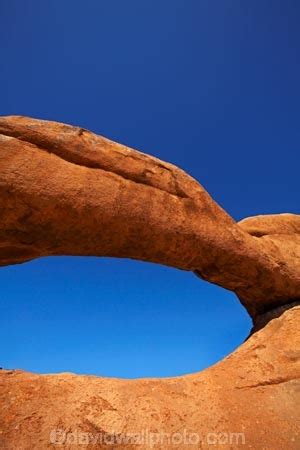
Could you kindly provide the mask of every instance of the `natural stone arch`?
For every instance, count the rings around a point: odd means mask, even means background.
[[[299,336],[295,331],[299,317],[300,281],[300,216],[289,214],[248,218],[237,224],[209,195],[200,184],[177,167],[108,140],[81,128],[21,117],[2,117],[0,121],[0,204],[2,215],[0,230],[0,265],[24,262],[40,256],[55,255],[86,255],[126,257],[155,262],[194,272],[203,278],[235,292],[254,320],[256,328],[263,327],[235,352],[216,365],[198,374],[163,380],[138,380],[134,381],[86,378],[71,376],[41,376],[5,371],[1,375],[7,416],[2,416],[6,445],[11,446],[21,441],[32,448],[45,448],[49,443],[49,431],[62,423],[67,428],[90,431],[101,430],[108,433],[140,432],[161,426],[166,433],[186,429],[199,434],[244,432],[251,448],[261,448],[262,438],[266,439],[267,448],[297,448],[297,425],[295,420],[283,421],[298,404],[295,399],[299,374]],[[26,415],[20,404],[15,407],[8,401],[18,392],[21,399],[26,393],[31,416]],[[39,401],[34,391],[37,387],[49,402],[57,390],[61,393],[54,406]],[[34,431],[22,425],[27,420],[32,423],[43,446],[34,447]],[[256,421],[265,421],[271,426],[266,430],[257,430]],[[277,411],[266,416],[261,403]],[[84,406],[80,407],[79,392],[84,385]],[[21,414],[20,432],[15,433],[15,422]],[[78,394],[71,401],[70,390]],[[33,391],[26,392],[28,384],[33,386]],[[272,389],[272,403],[267,390]],[[36,423],[33,414],[40,414]],[[204,437],[203,447],[209,446]],[[278,438],[279,423],[282,431]],[[158,448],[169,448],[164,444]],[[91,400],[99,394],[98,400]]]
[[[83,129],[58,123],[13,116],[0,118],[1,170],[0,198],[2,214],[0,230],[0,264],[5,265],[47,255],[88,255],[126,257],[150,261],[196,272],[203,278],[235,292],[253,317],[267,309],[300,299],[300,216],[289,214],[246,219],[238,225],[221,207],[217,205],[200,184],[177,167],[103,138]]]

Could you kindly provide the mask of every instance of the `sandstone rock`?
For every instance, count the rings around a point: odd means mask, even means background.
[[[0,265],[19,263],[47,255],[86,255],[128,257],[167,265],[194,272],[201,277],[235,292],[254,320],[253,333],[241,347],[221,362],[198,374],[166,379],[119,380],[69,374],[37,375],[19,371],[0,370],[0,447],[10,449],[39,449],[53,448],[51,430],[62,429],[63,448],[111,448],[112,439],[117,439],[112,448],[148,448],[157,443],[154,448],[199,448],[199,444],[183,446],[179,436],[195,433],[201,440],[201,448],[298,449],[300,445],[299,435],[300,349],[299,341],[300,259],[300,217],[292,214],[263,216],[245,219],[237,224],[209,195],[200,184],[175,166],[108,140],[83,129],[62,124],[15,116],[0,118],[0,207],[2,213],[0,227]],[[140,445],[125,444],[123,439],[131,433],[139,433],[139,438],[149,439]],[[92,441],[105,436],[111,444]],[[88,444],[79,443],[80,438],[89,440]],[[182,433],[170,443],[174,433]]]
[[[272,320],[261,330],[251,336],[241,347],[221,362],[199,373],[176,378],[126,380],[69,374],[38,375],[21,371],[0,371],[0,447],[4,449],[37,450],[52,448],[50,440],[62,443],[66,449],[96,448],[135,449],[159,449],[237,449],[298,450],[300,446],[300,335],[299,330],[300,306],[284,311],[281,316]],[[126,438],[138,433],[141,445],[126,444]],[[191,445],[182,445],[183,436],[190,440]],[[196,442],[197,435],[202,444]],[[94,438],[98,445],[92,444]],[[90,443],[85,446],[79,442]]]
[[[253,217],[246,218],[239,222],[239,226],[243,228],[247,232],[253,236],[260,237],[268,235],[279,235],[277,234],[286,235],[300,235],[300,216],[295,214],[289,214],[285,214],[269,215],[261,215]]]
[[[256,237],[248,233],[247,222],[238,224],[220,207],[213,200],[200,184],[177,167],[108,140],[83,129],[53,122],[13,116],[0,118],[0,205],[3,213],[0,228],[0,264],[4,265],[21,262],[41,256],[52,255],[86,255],[126,257],[155,262],[193,271],[203,278],[235,292],[253,317],[268,309],[300,298],[300,250],[299,217],[293,216],[284,220],[284,228],[289,223],[288,234],[282,234],[282,218],[258,218],[260,224],[272,224],[272,230],[280,227],[280,235]]]

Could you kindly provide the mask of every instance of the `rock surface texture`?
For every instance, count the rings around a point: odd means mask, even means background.
[[[300,327],[300,215],[287,214],[252,217],[237,223],[215,202],[198,182],[176,167],[77,127],[16,116],[0,118],[0,266],[21,263],[41,256],[62,255],[84,255],[126,257],[159,263],[194,272],[202,278],[234,291],[253,319],[255,331],[242,346],[218,364],[198,374],[169,379],[123,380],[70,375],[36,375],[19,371],[0,371],[0,449],[37,449],[52,448],[56,442],[50,430],[63,429],[61,440],[64,448],[206,448],[299,449],[300,393]],[[139,433],[139,445],[123,440],[132,433]],[[195,444],[195,432],[202,441]],[[107,442],[100,442],[103,435]]]

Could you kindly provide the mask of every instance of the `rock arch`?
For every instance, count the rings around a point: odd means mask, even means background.
[[[171,434],[185,429],[200,435],[203,448],[209,447],[208,433],[223,433],[223,438],[237,432],[244,433],[247,448],[296,448],[299,444],[299,430],[295,413],[299,405],[300,352],[297,325],[299,318],[300,282],[300,216],[291,214],[252,217],[237,223],[215,202],[198,182],[177,167],[94,134],[84,129],[63,124],[17,116],[0,117],[0,203],[1,213],[0,236],[0,265],[20,263],[45,255],[85,255],[126,257],[163,264],[194,272],[202,278],[234,291],[253,319],[256,332],[238,350],[218,364],[198,374],[162,380],[115,380],[71,375],[41,376],[15,371],[1,371],[2,400],[7,405],[0,419],[4,432],[4,444],[10,446],[21,442],[31,448],[48,448],[50,430],[61,427],[73,430],[121,435],[156,430]],[[26,409],[9,401],[16,393],[27,400]],[[175,443],[158,441],[157,448],[174,448]],[[34,392],[37,388],[46,401],[40,402]],[[131,443],[126,448],[149,448],[149,441],[147,445],[136,447]],[[105,448],[105,443],[99,444],[97,448]],[[124,442],[114,446],[124,448]],[[256,423],[263,424],[258,431]]]

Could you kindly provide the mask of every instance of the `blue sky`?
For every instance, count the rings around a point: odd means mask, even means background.
[[[250,215],[285,212],[299,213],[300,75],[300,3],[296,0],[255,0],[248,2],[217,0],[99,0],[29,1],[2,0],[0,7],[1,68],[0,75],[0,115],[19,114],[80,125],[112,139],[176,164],[198,179],[218,202],[237,220]],[[192,274],[165,267],[127,260],[61,257],[40,259],[24,265],[7,267],[0,270],[0,366],[42,372],[68,371],[122,377],[167,376],[197,371],[217,361],[240,344],[250,331],[250,319],[232,293],[201,281]]]

